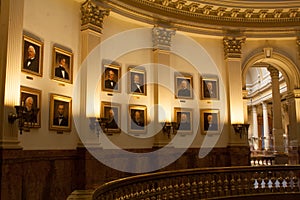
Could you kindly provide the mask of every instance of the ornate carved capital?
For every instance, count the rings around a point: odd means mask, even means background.
[[[81,20],[81,30],[82,30],[90,29],[102,34],[103,24],[103,20],[105,16],[108,16],[110,11],[97,5],[96,4],[93,0],[89,0],[82,4],[81,9],[81,15],[82,13]]]
[[[299,37],[296,41],[296,42],[298,46],[298,54],[300,57],[300,39]]]
[[[267,69],[270,73],[270,75],[272,79],[276,78],[279,79],[279,70],[273,67],[274,66],[270,66],[268,67],[267,68]]]
[[[155,26],[154,27],[152,30],[152,36],[153,48],[156,49],[166,50],[170,50],[171,44],[171,37],[176,34],[175,33],[176,31],[172,29],[168,29],[163,27]]]
[[[241,49],[242,43],[246,42],[244,37],[225,37],[223,40],[224,49],[225,57],[226,58],[241,58]]]

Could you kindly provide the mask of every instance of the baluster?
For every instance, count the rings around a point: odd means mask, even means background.
[[[284,191],[283,184],[283,179],[281,175],[278,179],[279,185],[279,191],[282,192]]]
[[[213,197],[217,196],[216,193],[216,181],[214,179],[216,178],[213,176],[211,176],[211,180],[212,179],[210,183],[211,187],[211,196]]]
[[[293,179],[293,191],[295,192],[299,192],[298,178],[297,176],[293,176],[292,181]]]
[[[272,186],[271,187],[271,191],[274,192],[276,191],[276,176],[275,178],[273,173],[273,176],[271,178]]]
[[[286,183],[286,191],[288,192],[292,191],[291,185],[290,182],[291,184],[291,180],[288,174],[285,179]]]
[[[179,188],[181,199],[184,199],[185,195],[185,191],[186,193],[185,189],[184,178],[181,178],[181,181],[179,182],[181,182],[179,186]]]
[[[256,191],[255,184],[256,180],[254,176],[255,174],[252,176],[251,175],[250,184],[251,182],[250,190],[251,192],[249,193],[253,194],[257,192]]]
[[[191,191],[191,187],[190,178],[188,177],[186,177],[186,181],[185,185],[186,189],[186,193],[187,199],[190,199],[191,194],[192,195]]]
[[[231,195],[236,195],[236,182],[233,174],[231,177],[230,183],[231,191]]]
[[[198,197],[197,193],[198,195],[197,188],[197,183],[196,178],[193,178],[193,181],[191,185],[191,191],[193,199],[196,199]]]
[[[227,175],[225,175],[225,179],[223,185],[224,183],[224,194],[225,196],[229,196],[230,195],[229,192],[229,182],[227,178]]]
[[[257,193],[259,193],[263,192],[262,183],[262,178],[259,176],[257,180],[258,188],[257,189]]]
[[[162,179],[161,181],[162,181],[161,193],[162,195],[162,200],[167,200],[168,195],[167,182],[166,181]]]
[[[205,177],[204,187],[206,188],[204,188],[205,196],[206,198],[210,197],[210,184],[208,178],[209,177]]]
[[[176,178],[175,181],[175,183],[173,187],[174,189],[174,197],[175,199],[179,199],[179,191],[178,178]]]
[[[245,176],[242,181],[243,181],[243,194],[249,194],[249,181],[247,177],[247,174],[245,174]],[[245,171],[244,173],[246,173]]]
[[[169,184],[168,188],[169,194],[168,193],[169,199],[173,199],[174,198],[173,194],[174,196],[173,189],[174,191],[173,185],[171,180],[169,180]]]
[[[219,177],[217,181],[217,193],[218,191],[217,197],[219,197],[223,196],[223,183],[221,177],[222,176],[217,176]]]
[[[237,193],[239,194],[243,194],[242,179],[241,181],[240,175],[239,173],[237,180]]]
[[[202,180],[200,179],[199,183],[198,181],[199,195],[199,199],[200,199],[204,198],[205,194],[204,196],[204,185]]]
[[[264,191],[264,192],[268,192],[269,190],[269,178],[267,173],[263,180],[265,184]]]

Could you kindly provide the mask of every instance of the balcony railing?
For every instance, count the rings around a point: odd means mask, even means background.
[[[195,169],[181,170],[140,175],[116,180],[105,184],[96,189],[93,195],[93,200],[139,200],[143,199],[148,200],[159,200],[178,199],[183,200],[214,199],[222,197],[227,197],[250,196],[261,194],[291,194],[300,196],[299,187],[300,166],[256,166],[254,167],[238,167]]]

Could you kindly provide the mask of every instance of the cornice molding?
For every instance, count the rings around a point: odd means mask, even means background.
[[[94,0],[106,6],[113,11],[140,21],[143,21],[154,25],[158,21],[165,21],[172,25],[176,30],[207,34],[219,36],[224,35],[224,31],[229,30],[233,28],[237,28],[247,36],[255,37],[265,35],[265,36],[275,35],[295,36],[296,32],[300,30],[300,1],[291,0],[291,5],[279,0],[275,2],[259,1],[258,6],[253,6],[253,2],[244,0],[240,1],[222,1],[222,6],[219,1],[205,0],[200,1],[190,0]]]

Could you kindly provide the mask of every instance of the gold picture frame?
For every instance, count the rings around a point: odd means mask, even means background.
[[[175,98],[178,99],[193,99],[193,77],[191,74],[185,73],[175,73],[175,94]]]
[[[188,108],[181,108],[175,107],[174,110],[174,121],[177,122],[178,126],[178,133],[192,133],[193,127],[193,110]]]
[[[147,107],[143,105],[129,105],[129,125],[128,123],[129,130],[130,132],[139,133],[143,133],[146,131],[147,121]]]
[[[55,94],[51,94],[50,97],[50,110],[49,129],[51,130],[55,130],[59,132],[68,131],[66,132],[71,131],[72,115],[72,99],[71,97]]]
[[[129,67],[128,70],[129,75],[128,82],[128,89],[129,93],[137,95],[145,95],[145,97],[147,93],[146,78],[146,71],[143,69],[136,67]]]
[[[220,131],[220,113],[219,109],[200,109],[201,133],[202,134],[204,135],[208,133],[219,133]]]
[[[116,92],[120,93],[121,89],[121,85],[119,80],[121,77],[121,66],[110,64],[105,64],[103,65],[102,82],[102,91],[112,92]]]
[[[120,133],[121,131],[120,126],[121,128],[121,104],[108,102],[101,102],[101,112],[100,117],[105,119],[107,120],[103,132],[109,134],[116,133]]]
[[[25,125],[30,127],[31,128],[40,128],[41,126],[41,110],[40,112],[41,104],[41,94],[42,94],[41,90],[35,89],[29,87],[23,86],[21,86],[20,89],[20,105],[22,105],[26,108],[26,112],[37,112],[37,114],[33,120],[33,123],[29,123],[25,122]]]
[[[213,75],[205,75],[200,77],[201,83],[201,97],[199,97],[203,100],[219,100],[219,80],[217,76]]]
[[[61,48],[53,46],[53,58],[52,75],[52,79],[63,82],[72,84],[73,80],[73,53],[70,51],[65,50]]]
[[[43,42],[26,35],[23,35],[22,58],[22,64],[21,71],[30,74],[42,77],[43,71],[43,66],[42,68],[43,60]]]

